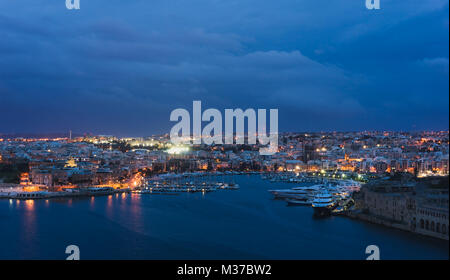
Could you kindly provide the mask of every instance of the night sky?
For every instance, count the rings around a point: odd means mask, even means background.
[[[177,107],[192,110],[192,100],[201,100],[203,109],[212,108],[278,108],[280,131],[447,130],[449,126],[449,10],[448,1],[434,0],[381,0],[381,10],[366,10],[365,0],[219,0],[81,0],[81,10],[66,10],[65,0],[1,0],[0,8],[0,133],[64,132],[70,129],[76,133],[112,134],[120,136],[140,136],[169,132],[173,124],[169,120],[170,112]]]

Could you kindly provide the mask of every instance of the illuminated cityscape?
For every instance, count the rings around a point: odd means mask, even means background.
[[[109,184],[122,184],[124,188],[132,187],[131,177],[138,172],[148,175],[163,173],[206,172],[228,171],[295,172],[329,173],[334,171],[362,174],[366,177],[372,174],[392,174],[400,172],[410,173],[418,178],[433,176],[448,176],[449,170],[448,131],[440,132],[373,132],[285,133],[280,136],[279,152],[271,156],[262,156],[257,152],[258,145],[173,145],[166,135],[142,138],[119,138],[112,136],[95,136],[74,138],[36,139],[26,138],[0,139],[0,164],[5,165],[21,166],[24,171],[4,175],[3,183],[30,184],[44,186],[48,188],[61,188],[71,186],[85,186]]]
[[[348,0],[344,1],[288,0],[267,1],[245,0],[63,1],[0,1],[0,250],[0,260],[190,260],[200,263],[168,263],[167,276],[188,277],[231,276],[231,266],[200,265],[201,260],[260,260],[274,266],[274,276],[285,263],[298,276],[299,266],[288,262],[273,263],[269,260],[449,260],[449,1]],[[234,276],[261,276],[251,270]],[[345,271],[339,263],[333,274]]]
[[[352,180],[363,184],[361,191],[353,194],[357,205],[347,215],[373,221],[374,217],[362,214],[359,210],[377,212],[376,217],[388,216],[392,220],[406,222],[403,229],[448,239],[448,208],[449,136],[448,131],[433,132],[368,132],[286,133],[280,135],[279,153],[269,156],[260,156],[257,145],[173,145],[166,135],[141,138],[119,138],[112,136],[94,136],[47,139],[19,138],[1,138],[0,143],[0,163],[1,171],[0,198],[17,199],[46,199],[58,197],[89,196],[128,192],[142,192],[142,188],[148,185],[148,181],[159,180],[165,184],[169,178],[219,175],[224,174],[259,174],[288,181],[303,177],[336,180]],[[428,178],[447,178],[443,189],[434,191],[434,201],[429,202],[429,190],[418,196],[403,196],[418,191],[418,186],[428,185]],[[389,204],[393,194],[396,202],[390,211],[377,208],[376,200]],[[183,191],[211,191],[211,188],[195,186],[191,185]],[[440,221],[433,222],[419,218],[427,213]],[[171,187],[157,186],[159,191],[174,192],[173,181]],[[397,180],[380,182],[384,178],[401,178]],[[422,200],[427,200],[427,207],[422,205]],[[427,233],[425,229],[433,229],[433,233]],[[392,226],[393,222],[386,223],[378,222]],[[407,207],[406,202],[415,204]]]

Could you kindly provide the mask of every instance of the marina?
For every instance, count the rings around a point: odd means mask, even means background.
[[[0,210],[2,214],[0,222],[4,237],[0,240],[0,259],[64,259],[64,249],[70,243],[79,246],[84,259],[221,259],[225,258],[248,259],[366,259],[365,248],[372,243],[380,247],[382,259],[448,259],[448,242],[442,241],[339,216],[332,215],[325,219],[315,219],[313,207],[290,207],[284,200],[275,200],[268,190],[276,188],[287,189],[294,187],[311,187],[314,183],[306,183],[296,186],[284,182],[272,183],[258,175],[233,175],[233,180],[240,188],[234,191],[213,191],[204,194],[200,192],[181,192],[177,195],[142,195],[130,192],[99,196],[29,200],[0,199]],[[84,228],[86,223],[92,227],[88,233]],[[114,243],[114,250],[109,250]],[[231,181],[231,176],[225,180]]]
[[[186,192],[200,192],[204,193],[221,190],[238,190],[240,186],[233,181],[233,176],[245,174],[243,172],[227,173],[216,172],[214,173],[196,173],[174,174],[165,174],[152,178],[140,178],[136,184],[125,184],[113,186],[101,186],[79,187],[70,186],[58,188],[58,191],[55,190],[51,191],[45,186],[16,185],[9,187],[0,188],[0,199],[45,199],[67,197],[94,196],[101,195],[106,195],[118,193],[131,192],[137,194],[167,194],[171,195]],[[249,175],[255,173],[245,173]]]
[[[328,180],[328,179],[303,176],[288,174],[270,174],[268,175],[262,175],[262,178],[270,181],[270,182],[275,184],[279,182],[290,183],[321,183],[312,185],[295,187],[287,189],[272,189],[267,191],[273,195],[274,199],[282,200],[286,201],[288,206],[311,206],[314,210],[314,215],[321,217],[342,213],[345,211],[350,210],[354,203],[353,199],[351,197],[352,193],[360,190],[361,184],[358,182],[352,180],[336,179]]]
[[[136,179],[134,184],[120,185],[115,187],[109,186],[75,187],[62,188],[58,191],[49,191],[43,190],[27,191],[27,186],[20,188],[0,189],[0,199],[12,199],[25,200],[81,197],[86,196],[94,196],[111,195],[121,193],[130,193],[141,195],[178,195],[182,193],[195,193],[199,192],[203,194],[226,190],[239,190],[240,186],[235,182],[238,175],[258,175],[262,179],[274,184],[281,182],[291,184],[304,184],[288,189],[271,189],[267,191],[273,195],[274,199],[286,201],[288,206],[306,206],[315,208],[315,216],[327,216],[333,214],[338,214],[347,210],[355,203],[351,198],[352,192],[360,190],[361,184],[353,180],[335,179],[331,180],[292,173],[248,172],[226,171],[228,172],[218,172],[168,173],[148,178],[142,178]],[[330,193],[332,207],[325,207],[327,211],[318,211],[317,209],[324,210],[317,203],[318,196],[325,192]],[[321,182],[313,185],[310,184]]]
[[[233,176],[247,174],[259,174],[259,172],[243,172],[230,171],[226,172],[216,172],[212,173],[202,172],[188,172],[179,174],[171,173],[163,174],[150,178],[139,178],[135,183],[131,182],[127,184],[114,184],[111,186],[106,185],[100,186],[78,187],[75,186],[59,187],[57,191],[50,191],[46,186],[12,185],[9,187],[0,187],[0,199],[45,199],[67,197],[106,195],[118,193],[131,192],[138,194],[175,194],[185,192],[201,192],[203,193],[220,190],[239,190],[239,185],[233,182]]]

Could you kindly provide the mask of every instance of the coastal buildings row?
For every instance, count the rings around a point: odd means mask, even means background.
[[[449,240],[449,185],[448,177],[430,177],[423,179],[415,180],[410,177],[407,181],[405,178],[399,179],[393,178],[377,180],[371,182],[365,185],[355,197],[356,203],[356,210],[349,213],[350,216],[376,223],[432,237]]]
[[[286,133],[279,135],[279,148],[276,154],[268,156],[259,154],[260,145],[173,145],[167,135],[138,138],[120,138],[106,135],[51,139],[13,138],[0,138],[0,191],[3,186],[32,193],[41,190],[54,192],[93,187],[112,188],[128,188],[137,185],[141,176],[176,173],[230,171],[260,171],[298,173],[307,171],[310,175],[333,178],[351,176],[355,179],[371,179],[370,183],[362,187],[360,193],[355,197],[357,210],[348,214],[370,221],[434,237],[448,239],[448,185],[449,163],[449,131],[431,132],[344,132]],[[434,182],[447,177],[447,182],[443,184]],[[399,180],[394,179],[398,174],[402,174]]]
[[[448,175],[449,171],[448,131],[441,132],[419,132],[413,133],[391,132],[356,132],[300,133],[286,133],[280,135],[278,153],[271,156],[260,156],[258,145],[193,145],[181,147],[173,146],[167,135],[163,135],[144,138],[119,138],[112,136],[103,136],[81,137],[74,139],[0,139],[0,164],[26,162],[32,183],[48,185],[58,185],[70,183],[83,184],[100,184],[110,180],[117,181],[129,176],[134,172],[144,169],[156,172],[179,172],[232,170],[295,171],[293,172],[332,170],[379,174],[401,172],[407,172],[419,177]]]

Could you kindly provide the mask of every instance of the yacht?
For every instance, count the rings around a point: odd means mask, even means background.
[[[311,200],[307,198],[288,198],[290,199],[285,199],[288,205],[303,206],[311,206]]]
[[[332,210],[337,206],[336,202],[332,194],[327,191],[323,191],[316,194],[312,202],[312,206],[314,210],[314,214],[317,216],[325,216],[330,215]]]
[[[295,187],[291,189],[294,190],[301,190],[311,192],[316,192],[321,190],[326,187],[323,185],[313,185],[311,186],[305,186]]]
[[[269,192],[273,194],[276,198],[293,198],[304,197],[308,196],[309,192],[304,190],[283,189],[282,189],[278,190],[269,190]]]

